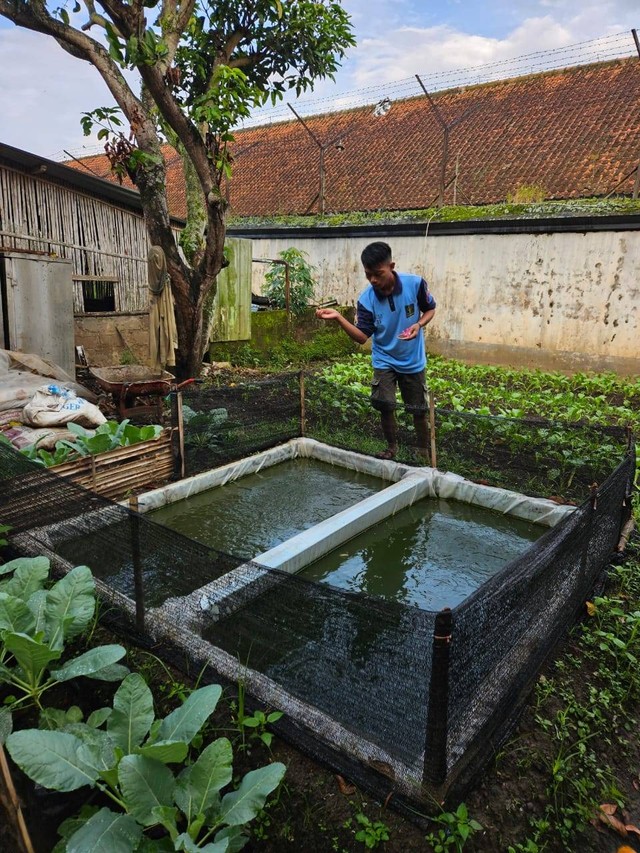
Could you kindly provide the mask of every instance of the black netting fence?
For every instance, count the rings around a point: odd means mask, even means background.
[[[186,475],[192,475],[261,450],[300,435],[300,382],[298,372],[271,379],[239,382],[233,385],[217,386],[193,385],[183,390],[184,455]]]
[[[565,520],[546,533],[457,606],[437,612],[291,575],[201,545],[120,505],[104,500],[0,445],[0,523],[10,524],[13,547],[26,553],[46,553],[69,564],[89,564],[113,608],[130,600],[129,619],[168,656],[179,654],[212,668],[212,676],[242,683],[260,702],[287,711],[279,730],[313,754],[384,796],[392,790],[407,802],[420,803],[425,791],[441,793],[453,784],[463,786],[509,730],[543,661],[566,631],[611,556],[631,507],[630,495],[635,469],[635,450],[623,431],[477,417],[435,409],[426,439],[413,415],[398,407],[398,460],[409,462],[436,448],[438,466],[477,480],[535,495],[557,495],[580,504]],[[224,387],[197,387],[184,396],[184,451],[187,473],[195,473],[301,435],[372,455],[383,448],[376,416],[364,395],[343,392],[315,377],[288,376]],[[394,559],[382,549],[378,559],[381,570]]]

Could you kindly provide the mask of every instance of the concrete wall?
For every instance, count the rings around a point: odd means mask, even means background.
[[[122,363],[123,354],[128,350],[134,357],[135,363],[148,364],[149,352],[148,312],[137,312],[133,313],[107,313],[74,315],[75,344],[84,346],[89,365],[99,367],[117,365]]]
[[[601,231],[582,233],[435,235],[424,237],[389,237],[399,270],[422,273],[427,279],[438,303],[438,312],[426,335],[429,350],[464,360],[561,370],[612,370],[629,376],[640,372],[640,231]],[[281,250],[293,246],[307,253],[319,279],[316,301],[335,298],[342,304],[353,304],[366,284],[359,261],[360,251],[375,238],[345,237],[285,237],[253,240],[253,256],[276,257]],[[254,265],[253,290],[260,293],[264,272],[260,265]]]

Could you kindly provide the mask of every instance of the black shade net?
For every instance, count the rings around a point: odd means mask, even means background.
[[[90,568],[106,587],[137,601],[138,611],[168,603],[169,610],[199,647],[206,641],[209,664],[231,658],[247,673],[246,690],[252,693],[252,678],[274,685],[287,716],[279,725],[281,733],[381,795],[388,793],[391,776],[408,802],[421,803],[425,791],[443,793],[451,785],[463,786],[507,734],[539,668],[575,618],[618,542],[621,526],[629,515],[636,454],[624,431],[507,420],[435,410],[435,436],[439,468],[534,495],[558,494],[581,504],[567,519],[546,533],[455,608],[437,613],[363,593],[348,592],[252,563],[199,544],[122,506],[101,498],[31,462],[7,446],[0,445],[0,522],[11,526],[12,541]],[[377,419],[364,395],[343,392],[316,378],[291,374],[281,378],[224,387],[198,387],[184,394],[186,469],[191,474],[301,435],[369,454],[381,448]],[[412,461],[417,451],[413,417],[398,407],[400,461]],[[320,731],[313,726],[318,713],[331,723]],[[388,755],[395,768],[381,767],[380,755]]]

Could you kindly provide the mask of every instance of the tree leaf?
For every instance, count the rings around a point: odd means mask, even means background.
[[[168,741],[179,741],[190,742],[213,712],[222,693],[222,688],[218,685],[209,685],[192,692],[181,706],[176,709],[163,720],[158,732],[158,739]]]
[[[48,591],[45,610],[47,629],[47,636],[51,645],[61,645],[63,640],[75,637],[86,629],[92,619],[95,608],[95,598],[93,578],[90,569],[86,566],[79,566],[74,568]]]
[[[267,797],[279,784],[283,777],[286,769],[284,764],[277,762],[247,773],[244,777],[238,789],[225,795],[222,800],[220,817],[223,822],[231,826],[245,824],[254,818],[263,807]]]
[[[35,629],[36,619],[26,603],[15,597],[0,591],[0,630],[6,630],[18,633],[30,633]]]
[[[153,698],[151,692],[142,676],[136,673],[132,673],[125,678],[115,694],[113,704],[113,710],[107,722],[107,730],[114,740],[127,754],[132,752],[135,747],[139,746],[148,732],[154,717]]]
[[[121,760],[118,766],[118,778],[121,791],[129,813],[145,826],[150,826],[156,824],[157,820],[153,813],[153,808],[173,805],[173,793],[175,782],[173,775],[167,767],[159,762],[140,755],[126,755]]]
[[[109,808],[102,808],[69,838],[66,849],[68,853],[125,853],[131,853],[137,849],[138,843],[142,835],[142,829],[131,815],[113,813]]]
[[[181,791],[182,802],[175,800],[188,817],[201,813],[206,813],[218,799],[219,791],[232,780],[232,764],[233,756],[231,744],[227,738],[219,738],[204,749],[194,764],[184,770],[180,775],[178,785]],[[188,804],[188,810],[183,807],[183,803]]]
[[[121,646],[116,644],[112,644],[93,648],[66,663],[59,669],[51,672],[52,677],[62,682],[78,677],[91,675],[121,659],[126,654],[126,650]]]
[[[47,644],[39,642],[26,634],[20,633],[6,632],[4,636],[4,643],[6,647],[13,655],[20,666],[29,677],[32,682],[36,680],[51,661],[59,659],[62,651],[50,648]]]
[[[72,791],[87,785],[93,785],[98,776],[97,772],[88,766],[78,758],[78,751],[83,745],[80,739],[69,733],[56,731],[43,731],[32,729],[15,732],[7,738],[7,748],[14,762],[34,781],[47,788],[60,791]]]

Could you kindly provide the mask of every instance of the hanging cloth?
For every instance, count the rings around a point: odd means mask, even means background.
[[[165,254],[162,248],[158,246],[152,246],[148,253],[148,284],[150,293],[149,300],[149,363],[154,373],[161,373],[165,367],[175,365],[175,350],[178,346],[174,301],[170,285],[170,278],[167,271]]]

